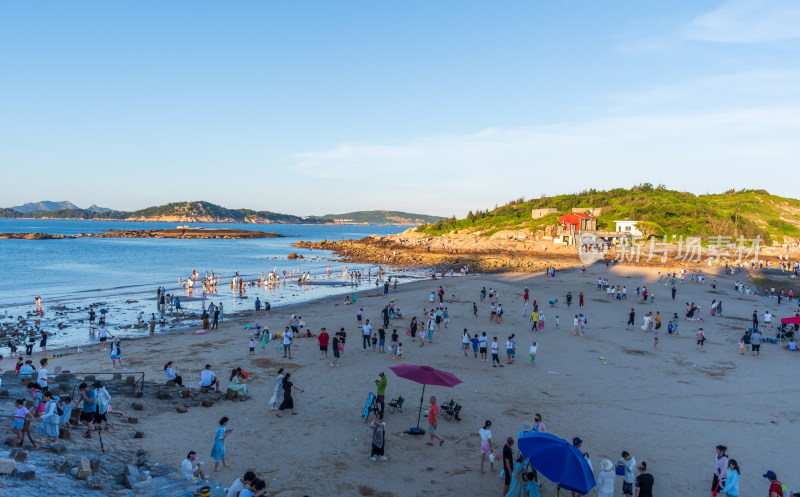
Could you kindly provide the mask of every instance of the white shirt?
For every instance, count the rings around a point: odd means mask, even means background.
[[[244,490],[244,485],[241,479],[242,478],[237,478],[230,486],[228,494],[234,497],[238,496],[240,491]]]
[[[103,326],[99,328],[98,333],[98,337],[101,338],[106,338],[107,336],[107,331],[105,327],[106,326]]]
[[[479,345],[481,348],[485,348],[487,344],[487,338],[486,336],[483,336],[479,337]]]
[[[371,335],[371,326],[370,324],[367,324],[363,325],[363,334],[364,336],[368,336]]]
[[[194,468],[191,461],[187,458],[182,461],[181,468],[181,475],[188,480],[192,480],[194,476],[193,471],[194,473]]]
[[[48,382],[46,381],[48,377],[48,373],[46,369],[43,367],[39,369],[37,376],[37,381],[39,385],[43,388],[47,387],[48,386]]]
[[[491,430],[484,428],[483,428],[479,430],[478,434],[479,434],[482,441],[487,441],[491,439],[492,435]]]
[[[291,331],[285,331],[283,337],[283,344],[286,345],[292,344],[291,343],[293,336],[293,335]]]
[[[538,344],[536,345],[531,345],[529,349],[529,354],[531,355],[535,355],[537,352],[538,348]]]
[[[768,312],[767,311],[764,315],[764,319],[765,323],[770,323],[771,321],[772,315]]]
[[[213,371],[207,369],[201,370],[201,379],[199,383],[200,386],[204,386],[207,387],[212,385],[212,379],[216,378]]]
[[[498,351],[498,343],[496,342],[492,342],[491,346],[491,350],[493,354],[496,354]]]

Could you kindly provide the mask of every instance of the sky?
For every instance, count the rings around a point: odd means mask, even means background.
[[[42,200],[69,200],[83,208],[95,204],[125,211],[182,200],[205,200],[225,206],[307,215],[378,209],[457,216],[517,199],[652,183],[699,194],[760,187],[778,195],[799,197],[790,178],[800,164],[800,3],[795,0],[700,0],[664,2],[526,1],[223,1],[121,2],[5,2],[0,8],[0,161],[4,187],[0,207]]]

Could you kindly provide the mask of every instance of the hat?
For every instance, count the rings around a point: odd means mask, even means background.
[[[600,466],[603,471],[607,471],[611,470],[613,466],[610,460],[606,459],[603,459],[600,464]]]
[[[775,472],[771,470],[768,470],[763,476],[763,477],[768,479],[775,480],[777,479],[777,476]]]
[[[581,439],[578,437],[574,437],[572,441],[572,442],[574,446],[578,446],[582,444],[582,439]]]
[[[533,428],[530,422],[525,422],[523,425],[523,431],[528,432],[533,430]]]
[[[99,388],[103,387],[103,385],[101,381],[95,381],[92,385],[93,388]]]

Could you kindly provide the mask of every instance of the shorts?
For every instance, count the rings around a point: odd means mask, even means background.
[[[634,494],[633,489],[633,483],[625,482],[623,482],[623,486],[622,488],[623,494],[632,495]]]
[[[634,325],[634,321],[633,319],[629,319],[627,323],[629,325]]]
[[[328,346],[326,344],[325,346],[321,346],[319,347],[320,351],[325,352],[329,351],[328,350]]]
[[[107,337],[102,337],[98,340],[102,343],[102,342],[106,342],[107,341]]]
[[[96,412],[81,412],[79,418],[80,421],[89,422],[93,422],[95,417]]]
[[[287,351],[291,350],[291,344],[283,344],[283,347],[285,351]]]
[[[119,361],[120,359],[120,355],[116,354],[112,354],[111,356],[110,354],[110,358],[113,362],[115,360]],[[250,350],[253,351],[252,347]]]
[[[510,486],[512,477],[510,473],[507,471],[505,471],[504,474],[504,482],[505,486]]]
[[[703,345],[704,339],[700,339],[702,340],[697,340],[697,345]]]
[[[21,430],[24,428],[24,419],[15,419],[12,423],[11,427],[12,429]]]
[[[507,348],[506,351],[507,355],[509,355],[509,356],[514,354],[513,349]]]
[[[759,352],[760,350],[760,344],[753,344],[752,347],[752,351],[755,352]]]
[[[376,402],[379,404],[384,404],[385,402],[385,396],[383,395],[377,395],[376,398]]]
[[[384,338],[380,338],[378,343],[382,348],[385,344],[385,340]]]
[[[107,421],[107,415],[108,414],[104,413],[101,414],[97,412],[95,413],[94,414],[94,423],[108,422]]]
[[[487,441],[481,441],[481,454],[488,454],[492,452],[490,447],[490,443]]]
[[[429,424],[428,427],[428,432],[431,433],[437,432],[436,431],[437,427],[438,426]]]
[[[480,347],[480,353],[485,354],[487,352],[487,348],[485,347]]]
[[[333,353],[335,358],[339,358],[340,356],[340,352],[338,348],[334,348]]]

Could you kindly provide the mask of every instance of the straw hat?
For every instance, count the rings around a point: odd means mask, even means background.
[[[606,471],[607,471],[611,470],[613,466],[610,460],[606,459],[603,459],[600,464],[601,470]]]

